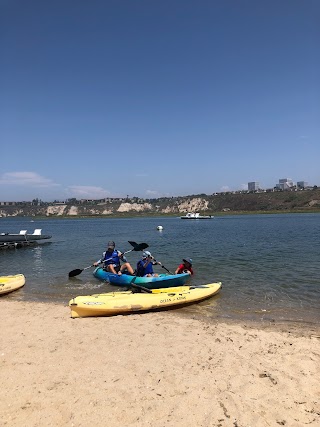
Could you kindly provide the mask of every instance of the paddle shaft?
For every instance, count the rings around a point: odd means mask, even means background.
[[[173,273],[168,270],[164,265],[163,266],[161,262],[161,267],[166,270],[169,274],[173,275]],[[154,261],[158,263],[158,262],[154,257],[153,259]]]
[[[101,264],[112,260],[114,258],[110,257],[112,258],[109,258],[105,260],[100,261],[99,264]],[[124,255],[132,251],[134,251],[134,249],[130,249],[132,250],[125,251],[124,254],[123,252],[120,258]],[[85,270],[94,266],[95,266],[95,264],[91,264],[93,265],[84,268],[83,270]]]
[[[139,289],[144,291],[148,293],[152,293],[152,290],[143,286],[135,284],[131,282],[132,283],[128,284],[128,286],[133,288],[135,289]]]
[[[93,264],[89,266],[82,269],[81,268],[81,272],[87,269],[91,268],[95,266],[95,264]],[[99,262],[99,264],[107,262],[113,259],[111,258],[104,260]],[[124,255],[134,250],[134,249],[127,251],[122,254],[123,255]],[[79,270],[75,270],[73,271],[77,271]],[[71,271],[69,274],[72,273]]]
[[[104,263],[112,260],[114,258],[112,257],[110,258],[109,258],[105,260],[98,262],[100,263]],[[132,251],[134,251],[134,249],[130,249],[132,250],[125,251],[124,254],[123,252],[120,258],[124,255]]]
[[[166,267],[162,265],[161,267],[165,269],[169,274],[173,275],[173,273],[169,271]]]

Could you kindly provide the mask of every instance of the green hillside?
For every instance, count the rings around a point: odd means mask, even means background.
[[[66,202],[54,203],[33,203],[21,202],[9,203],[0,202],[0,217],[20,216],[65,217],[120,216],[181,215],[187,212],[198,212],[202,214],[220,215],[227,214],[283,212],[320,212],[320,188],[316,187],[310,190],[296,191],[287,191],[252,193],[244,192],[240,193],[220,193],[212,195],[201,194],[182,197],[147,199],[133,198],[81,201],[74,199]]]

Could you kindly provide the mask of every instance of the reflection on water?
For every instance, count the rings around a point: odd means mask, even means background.
[[[34,260],[34,266],[35,274],[40,275],[41,273],[44,269],[43,263],[42,252],[43,249],[41,245],[38,245],[38,246],[34,248],[33,254]]]
[[[27,248],[0,252],[1,275],[23,273],[26,277],[26,287],[5,297],[15,300],[55,301],[66,304],[73,296],[112,291],[118,289],[97,280],[92,276],[93,269],[84,270],[79,276],[69,279],[68,272],[74,269],[87,267],[99,258],[108,240],[115,240],[118,249],[125,251],[133,248],[127,241],[148,242],[150,251],[172,272],[184,257],[193,258],[195,274],[190,283],[195,285],[221,281],[223,285],[220,294],[211,299],[182,309],[185,313],[207,317],[253,319],[261,321],[273,319],[301,319],[305,321],[319,321],[320,305],[320,214],[297,214],[293,215],[262,215],[219,217],[206,221],[185,221],[175,218],[93,219],[57,219],[35,220],[38,228],[53,236],[51,241]],[[15,232],[27,228],[29,219],[2,218],[0,232]],[[127,256],[134,268],[142,253],[132,252]],[[160,222],[163,227],[162,231],[156,230]],[[158,266],[155,271],[164,272]]]

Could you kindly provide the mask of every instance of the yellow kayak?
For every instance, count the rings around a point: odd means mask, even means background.
[[[16,275],[4,276],[0,276],[0,295],[6,294],[10,292],[14,291],[24,286],[25,282],[25,276],[22,274],[18,274]]]
[[[198,286],[184,286],[168,288],[154,289],[150,290],[149,293],[135,293],[131,291],[115,292],[100,294],[96,294],[88,296],[77,296],[69,301],[69,306],[71,309],[71,318],[84,317],[109,316],[134,312],[146,311],[187,304],[203,300],[212,296],[219,292],[222,285],[220,282],[210,284]]]

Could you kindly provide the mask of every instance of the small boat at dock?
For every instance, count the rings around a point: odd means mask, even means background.
[[[42,229],[35,229],[32,234],[28,234],[26,230],[20,230],[19,234],[5,233],[0,233],[0,248],[5,249],[10,248],[14,248],[28,246],[32,244],[38,243],[38,241],[43,240],[49,239],[53,236],[49,235],[42,235]]]
[[[42,229],[35,229],[33,233],[28,235],[27,230],[21,230],[18,234],[4,233],[0,233],[0,243],[18,242],[29,241],[33,241],[47,239],[49,239],[53,236],[49,235],[41,235]]]

